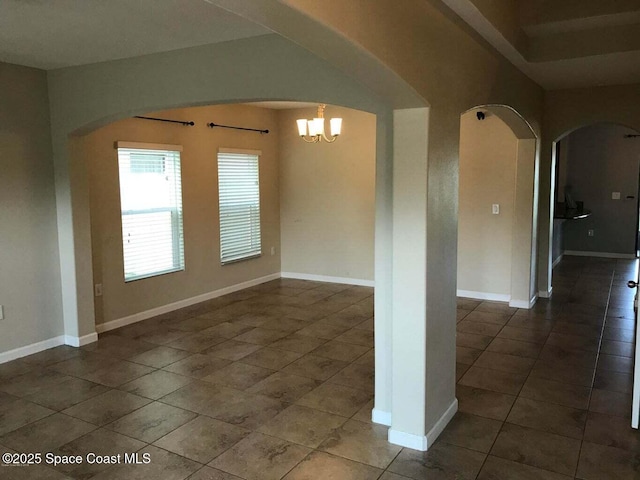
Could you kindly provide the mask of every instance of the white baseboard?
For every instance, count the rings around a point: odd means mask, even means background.
[[[338,277],[290,272],[281,272],[281,277],[286,278],[302,280],[307,280],[321,282],[356,285],[358,286],[375,287],[375,281],[371,280],[359,279],[343,277]]]
[[[625,259],[633,259],[637,258],[635,254],[614,253],[604,252],[575,251],[569,250],[565,250],[564,255],[571,256],[578,256],[595,257],[602,258]]]
[[[440,418],[425,436],[417,435],[399,431],[390,428],[388,432],[388,441],[393,444],[412,449],[422,451],[426,451],[433,444],[456,413],[458,409],[458,402],[455,398],[451,404]]]
[[[390,428],[388,431],[388,441],[392,444],[420,451],[426,451],[428,448],[428,444],[427,437],[394,430]]]
[[[562,253],[552,264],[552,268],[556,268],[554,267],[558,265],[563,258],[565,253]]]
[[[93,333],[79,337],[67,335],[64,336],[64,344],[75,347],[79,347],[98,341],[98,335],[95,331]]]
[[[62,335],[28,345],[4,352],[0,353],[0,364],[30,355],[65,344],[65,337]]]
[[[391,426],[391,412],[382,411],[374,408],[372,411],[372,422],[378,424],[386,426]]]
[[[427,448],[429,448],[436,440],[454,416],[458,410],[458,401],[455,397],[451,404],[426,435],[427,441]]]
[[[458,297],[468,298],[472,299],[481,300],[495,301],[502,302],[510,302],[510,295],[506,294],[500,294],[481,292],[462,290],[458,289],[456,293]]]
[[[538,295],[537,294],[528,301],[524,300],[510,300],[509,305],[511,307],[522,309],[529,309],[533,308],[533,307],[537,301],[538,297]]]
[[[210,292],[172,303],[141,312],[125,317],[96,325],[96,330],[98,334],[125,326],[163,314],[171,312],[228,294],[280,278],[280,272],[226,287]]]
[[[538,297],[541,298],[551,298],[553,289],[553,287],[550,287],[548,291],[544,291],[540,290],[538,293]]]

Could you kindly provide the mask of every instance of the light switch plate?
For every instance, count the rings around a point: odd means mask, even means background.
[[[620,192],[612,192],[612,197],[610,197],[614,200],[620,200],[621,196]]]

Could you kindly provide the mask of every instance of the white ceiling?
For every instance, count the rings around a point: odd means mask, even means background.
[[[155,53],[267,34],[271,32],[265,28],[230,13],[202,0],[0,0],[0,61],[45,69],[51,69],[98,62]]]

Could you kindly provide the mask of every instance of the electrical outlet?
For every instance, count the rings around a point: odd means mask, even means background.
[[[95,284],[94,289],[95,298],[96,297],[101,297],[103,293],[103,288],[102,284]]]
[[[2,305],[0,305],[0,320],[3,320],[4,318],[4,306]]]
[[[275,255],[276,253],[276,249],[275,247],[271,247],[270,252],[271,256]]]
[[[594,237],[594,231],[593,229],[589,229],[588,232],[588,236],[590,237]]]
[[[499,204],[493,204],[492,207],[492,214],[496,215],[499,214],[500,210],[500,208]]]
[[[620,200],[621,197],[621,193],[619,192],[612,192],[612,199],[615,200]]]

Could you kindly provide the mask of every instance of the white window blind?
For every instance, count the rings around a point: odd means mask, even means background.
[[[220,227],[221,263],[225,264],[261,255],[260,205],[259,184],[259,152],[252,151],[220,150],[218,154],[218,172]]]
[[[142,144],[135,144],[137,148],[126,147],[124,143],[120,142],[118,148],[124,267],[125,282],[176,271],[184,270],[184,241],[183,234],[180,151],[171,149],[163,150],[161,145],[150,145],[154,148],[140,148]]]

